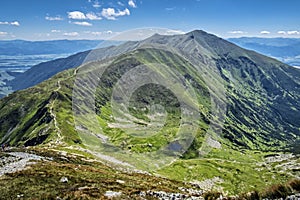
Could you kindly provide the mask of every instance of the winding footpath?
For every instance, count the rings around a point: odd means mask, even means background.
[[[55,102],[57,99],[58,95],[57,93],[61,88],[60,80],[59,79],[57,83],[58,87],[58,88],[54,90],[55,94],[56,94],[55,98],[52,102],[50,106],[50,115],[53,117],[55,129],[57,130],[57,137],[58,135],[56,142],[56,144],[62,143],[61,142],[63,139],[61,131],[58,125],[58,124],[55,113],[54,112],[54,106]]]

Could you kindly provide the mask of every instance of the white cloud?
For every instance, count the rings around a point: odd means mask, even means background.
[[[99,36],[100,35],[109,34],[113,34],[113,31],[109,30],[108,31],[98,32],[85,31],[85,33],[86,33]]]
[[[133,0],[129,0],[128,3],[129,6],[135,8],[137,7],[134,1]]]
[[[61,21],[64,19],[60,16],[50,17],[51,16],[46,16],[45,19],[51,21]]]
[[[56,30],[54,29],[50,31],[53,33],[60,33],[62,31],[60,30]]]
[[[5,36],[9,33],[5,32],[1,32],[0,30],[0,36]]]
[[[103,19],[101,17],[96,15],[96,14],[92,12],[85,14],[79,11],[71,11],[73,12],[68,12],[68,17],[69,19],[82,20],[99,20]]]
[[[180,30],[168,30],[166,33],[166,35],[170,35],[179,34],[185,34],[185,32]]]
[[[266,35],[271,33],[268,31],[261,31],[260,34]]]
[[[14,22],[9,23],[14,26],[20,26],[20,23],[18,21],[14,21]]]
[[[90,12],[92,13],[87,13],[86,16],[87,19],[92,20],[101,20],[102,18],[98,16],[94,13]]]
[[[93,35],[98,35],[96,36],[101,35],[102,35],[102,32],[89,32]]]
[[[245,34],[246,32],[238,30],[234,30],[236,31],[231,31],[227,33],[234,34]]]
[[[287,31],[287,34],[290,35],[296,35],[300,34],[300,32],[298,31]]]
[[[81,22],[75,21],[77,22],[72,22],[70,23],[82,26],[92,26],[92,24],[88,22],[85,21]]]
[[[293,30],[291,31],[279,31],[276,33],[283,35],[299,35],[300,33],[299,31]]]
[[[68,12],[68,18],[73,19],[79,20],[83,20],[87,18],[86,17],[85,14],[79,11],[71,11],[73,12]]]
[[[103,17],[105,17],[107,19],[112,20],[116,20],[116,17],[128,15],[130,15],[130,11],[126,8],[126,9],[122,11],[118,10],[117,13],[114,8],[104,8],[101,13]]]
[[[279,31],[276,33],[284,35],[287,33],[284,31]]]
[[[70,36],[74,37],[79,36],[79,33],[77,32],[69,32],[62,34],[65,36]]]
[[[0,25],[9,25],[16,26],[20,26],[20,23],[17,21],[10,22],[4,21],[6,22],[0,22]]]

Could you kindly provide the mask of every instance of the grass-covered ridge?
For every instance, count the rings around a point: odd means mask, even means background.
[[[200,32],[193,32],[182,36],[154,36],[150,42],[166,43],[177,48],[182,55],[160,48],[143,48],[108,59],[89,63],[76,69],[64,71],[34,87],[14,93],[0,100],[0,134],[1,142],[8,142],[12,145],[19,146],[40,145],[44,147],[62,148],[73,147],[68,150],[73,152],[77,149],[87,148],[92,151],[105,152],[146,170],[149,163],[146,156],[164,147],[176,150],[181,146],[176,134],[180,128],[182,112],[179,101],[182,96],[178,95],[170,88],[151,83],[143,85],[133,92],[128,105],[128,115],[122,112],[125,106],[112,103],[113,93],[122,77],[137,78],[129,75],[138,66],[146,65],[153,71],[168,79],[164,72],[170,68],[184,78],[180,84],[190,86],[194,89],[196,98],[187,97],[190,107],[199,109],[199,119],[196,124],[197,129],[188,149],[179,159],[158,170],[150,171],[178,181],[204,181],[208,179],[218,180],[215,185],[225,193],[234,194],[267,187],[275,183],[282,183],[299,175],[299,159],[293,156],[291,164],[288,160],[267,162],[268,155],[284,151],[289,152],[299,150],[299,122],[300,72],[277,61],[237,47],[213,36]],[[85,93],[90,91],[79,90],[82,94],[79,99],[84,112],[76,113],[82,116],[77,122],[74,117],[77,108],[72,105],[74,84],[79,75],[82,75],[84,81],[78,82],[84,85],[90,83],[95,85],[95,98],[93,114],[87,111],[88,103]],[[226,106],[219,108],[224,110],[226,115],[222,125],[222,119],[212,112],[212,97],[219,101],[216,92],[219,85],[224,85],[226,97]],[[207,130],[219,132],[213,139],[219,141],[208,155],[200,157],[202,144],[206,141]],[[207,84],[205,77],[214,78],[212,86]],[[100,77],[101,67],[107,67]],[[178,86],[178,94],[184,94]],[[193,59],[188,60],[187,51]],[[163,124],[161,130],[155,126]],[[120,118],[113,117],[114,111]],[[283,168],[292,164],[293,168]],[[132,157],[133,153],[141,157]],[[90,80],[88,75],[94,75]],[[218,72],[220,76],[214,77]],[[210,129],[212,124],[215,129]]]

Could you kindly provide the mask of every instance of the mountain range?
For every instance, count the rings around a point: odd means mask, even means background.
[[[282,164],[283,160],[273,163],[264,163],[266,158],[280,152],[299,153],[300,131],[300,71],[286,64],[253,51],[247,50],[225,40],[199,30],[182,35],[167,36],[158,34],[141,41],[124,43],[120,45],[79,53],[69,57],[48,62],[35,66],[16,78],[12,85],[14,90],[19,90],[0,100],[0,143],[8,143],[14,146],[36,146],[66,149],[85,149],[102,159],[108,156],[140,169],[159,174],[178,181],[197,181],[219,177],[220,187],[231,194],[250,191],[257,187],[265,187],[271,183],[275,183],[299,176],[299,170],[279,172],[277,168],[268,168],[273,164]]]
[[[15,40],[1,40],[0,43],[0,55],[32,55],[55,54],[63,54],[70,53],[70,54],[78,52],[92,49],[98,46],[102,41],[103,40],[61,40],[39,41],[35,41]]]
[[[246,37],[243,37],[239,38],[229,38],[228,41],[232,42],[244,48],[256,51],[262,54],[273,57],[283,62],[292,66],[300,66],[300,61],[299,57],[300,53],[300,39],[298,38],[266,38]]]

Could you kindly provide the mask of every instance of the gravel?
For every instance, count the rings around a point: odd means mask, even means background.
[[[7,155],[6,156],[0,157],[0,176],[1,176],[7,173],[12,173],[23,170],[24,169],[29,165],[34,163],[33,161],[49,160],[49,158],[42,157],[34,154],[32,154],[21,152],[9,152],[5,154]]]

